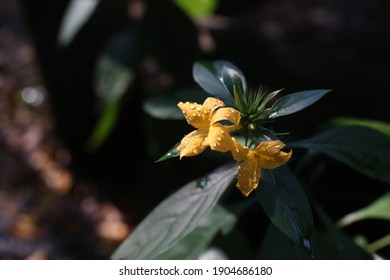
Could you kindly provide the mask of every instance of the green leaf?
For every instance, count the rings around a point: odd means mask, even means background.
[[[161,254],[154,257],[154,259],[191,259],[189,260],[197,259],[208,247],[218,233],[222,232],[225,234],[229,232],[237,222],[237,217],[232,213],[220,205],[217,205],[207,216],[203,218],[197,227],[189,234],[170,249]]]
[[[177,6],[178,6],[187,14],[194,20],[197,20],[201,18],[209,15],[213,13],[217,7],[218,5],[218,0],[174,0]]]
[[[143,104],[143,110],[148,114],[153,117],[160,119],[169,120],[167,119],[176,120],[183,120],[185,119],[183,114],[177,105],[180,102],[185,102],[187,101],[192,102],[196,102],[202,104],[208,96],[202,90],[189,88],[187,89],[182,89],[169,95],[159,96],[152,97],[145,100]]]
[[[305,193],[297,179],[291,172],[286,165],[273,170],[264,170],[262,178],[256,191],[256,198],[261,205],[264,211],[274,225],[287,236],[296,244],[304,249],[309,255],[313,255],[312,248],[312,239],[313,221],[311,209]]]
[[[323,259],[327,260],[331,259],[346,260],[356,260],[363,259],[361,260],[373,259],[370,255],[360,247],[358,245],[353,239],[344,232],[338,228],[321,206],[317,203],[313,203],[313,209],[315,210],[322,230],[317,230],[314,235],[315,253],[317,259]]]
[[[60,29],[58,33],[59,34],[58,38],[59,44],[63,47],[67,46],[72,40],[81,28],[88,20],[95,10],[100,1],[101,0],[71,0],[64,14],[64,17],[61,23]]]
[[[271,223],[268,228],[262,240],[259,255],[259,259],[272,260],[308,260],[312,259],[308,252],[301,247],[295,243],[276,227]]]
[[[322,133],[311,138],[289,143],[289,147],[305,148],[324,153],[368,176],[374,179],[386,182],[390,182],[390,137],[383,134],[375,130],[361,126],[346,126],[330,129]]]
[[[282,116],[291,114],[301,110],[311,105],[317,101],[321,98],[327,93],[332,90],[326,89],[322,89],[320,90],[311,90],[298,92],[287,95],[282,97],[275,102],[271,108],[270,114],[270,118],[276,118]]]
[[[95,71],[95,81],[96,93],[99,99],[101,111],[100,116],[91,135],[91,136],[87,142],[86,146],[88,150],[93,151],[101,146],[111,132],[115,125],[119,112],[121,98],[125,93],[134,79],[134,75],[132,70],[119,63],[107,55],[103,55],[99,57]]]
[[[213,63],[215,70],[216,68],[216,73],[217,73],[220,80],[223,80],[223,76],[222,72],[225,67],[225,71],[228,70],[228,75],[233,77],[237,77],[242,85],[242,91],[245,93],[247,90],[247,85],[246,81],[245,76],[240,68],[235,65],[234,63],[224,60],[215,60]],[[226,85],[225,86],[227,89]]]
[[[262,112],[266,107],[269,101],[274,98],[277,94],[283,90],[284,89],[279,89],[281,90],[277,90],[270,93],[266,95],[262,101],[261,101],[259,106],[257,110],[260,112]]]
[[[152,97],[145,100],[143,104],[143,109],[146,113],[155,118],[169,120],[169,119],[176,120],[183,120],[185,119],[183,114],[177,105],[177,100],[173,98],[158,96]]]
[[[157,162],[159,162],[179,156],[180,154],[177,150],[177,148],[181,142],[180,140],[179,142],[174,145],[170,150],[156,161]]]
[[[222,70],[225,66],[224,72],[230,71],[225,69],[231,69],[230,73],[236,72],[240,77],[243,89],[246,90],[246,82],[244,76],[239,68],[233,64],[227,61],[222,60],[218,60],[213,62],[204,61],[196,62],[193,67],[193,75],[194,79],[202,89],[225,102],[226,105],[230,106],[234,106],[234,100],[233,93],[230,92],[225,84],[224,84],[222,76]]]
[[[371,253],[377,252],[385,247],[390,246],[390,234],[387,235],[381,238],[366,246],[366,250]]]
[[[109,56],[110,55],[102,55],[98,58],[97,65],[95,71],[95,84],[96,92],[98,97],[104,100],[115,100],[123,96],[127,89],[134,79],[134,74],[133,70]]]
[[[100,116],[90,137],[86,145],[86,146],[89,151],[93,151],[97,149],[101,146],[112,130],[118,118],[119,112],[119,100],[110,100],[105,103]]]
[[[234,103],[233,98],[222,82],[219,78],[217,71],[212,63],[206,62],[196,62],[193,67],[193,75],[194,79],[202,89],[214,96],[224,101],[228,105],[230,106]]]
[[[390,123],[386,122],[378,121],[379,120],[366,119],[347,117],[335,117],[323,126],[330,128],[331,127],[349,126],[354,125],[364,126],[378,131],[389,136],[390,136]]]
[[[338,225],[343,227],[364,219],[377,219],[390,220],[390,192],[388,192],[377,199],[373,202],[367,206],[363,208],[348,214],[339,220]]]
[[[223,66],[221,71],[221,75],[222,81],[232,96],[235,96],[235,92],[237,91],[242,95],[245,91],[242,79],[241,80],[241,75],[234,69],[229,67]]]
[[[114,252],[111,256],[111,259],[153,259],[170,249],[194,230],[200,223],[213,209],[216,205],[220,197],[232,181],[236,174],[236,164],[229,163],[215,170],[206,176],[193,181],[187,184],[174,193],[154,208],[141,222],[135,229]]]

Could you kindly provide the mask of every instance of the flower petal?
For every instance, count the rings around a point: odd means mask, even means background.
[[[177,148],[176,150],[180,153],[180,159],[184,156],[195,156],[201,153],[207,146],[204,146],[203,143],[205,139],[207,136],[207,130],[199,129],[197,130],[192,132],[186,135],[182,140],[180,144]]]
[[[224,102],[216,98],[210,97],[209,97],[204,101],[203,105],[204,109],[211,115],[211,113],[215,111],[217,108],[226,106]]]
[[[256,155],[258,155],[260,159],[260,163],[263,168],[272,169],[276,168],[285,163],[289,160],[292,154],[292,150],[287,153],[280,150],[286,145],[282,141],[278,140],[274,141],[269,141],[263,142],[258,145],[254,151]]]
[[[240,112],[232,108],[226,107],[222,108],[220,108],[215,111],[212,115],[212,117],[210,122],[213,124],[219,121],[225,120],[229,121],[233,124],[238,124],[240,121]]]
[[[256,189],[260,180],[262,171],[261,166],[254,156],[250,156],[247,160],[243,161],[239,164],[238,171],[238,181],[236,185],[236,187],[240,190],[242,194],[246,197],[255,189]]]
[[[188,123],[196,128],[206,128],[209,126],[209,122],[210,114],[204,114],[203,106],[197,103],[193,102],[180,102],[176,105],[180,108]]]
[[[235,149],[235,144],[232,139],[232,138],[229,133],[224,126],[218,123],[216,123],[216,124],[210,127],[208,135],[204,142],[204,145],[209,146],[213,150],[221,152],[226,152]]]
[[[211,124],[210,122],[211,116],[214,110],[219,107],[226,106],[221,100],[214,98],[209,97],[204,101],[203,106],[195,102],[180,102],[176,105],[180,108],[188,123],[196,128],[208,128]]]
[[[234,148],[231,151],[232,155],[234,160],[239,161],[245,160],[248,158],[248,154],[250,150],[245,146],[241,145],[236,139],[237,138],[232,137],[232,140],[234,144]]]

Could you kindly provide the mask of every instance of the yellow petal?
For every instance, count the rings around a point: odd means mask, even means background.
[[[207,98],[202,105],[195,102],[180,102],[176,105],[180,108],[188,123],[196,128],[208,128],[211,124],[210,122],[213,111],[217,108],[225,105],[221,100],[214,98]]]
[[[225,103],[217,98],[210,97],[206,99],[203,104],[204,109],[211,115],[211,113],[215,111],[216,109],[220,107],[224,107],[225,105]]]
[[[258,145],[254,151],[257,156],[259,157],[260,163],[263,168],[272,169],[276,168],[285,163],[289,160],[292,154],[291,150],[287,153],[280,150],[286,145],[281,141],[277,140],[275,141],[269,141],[263,142]]]
[[[236,139],[237,138],[232,137],[232,140],[234,144],[234,148],[231,151],[233,157],[235,161],[240,161],[244,160],[248,158],[248,154],[250,150],[246,147],[240,144]]]
[[[265,168],[270,169],[274,169],[286,163],[290,158],[292,154],[292,150],[289,150],[291,151],[287,153],[281,151],[277,154],[270,158],[268,157],[261,157],[261,165]]]
[[[282,141],[278,140],[273,140],[275,141],[269,141],[261,142],[254,150],[256,154],[271,153],[276,153],[282,149],[285,145]]]
[[[215,111],[212,116],[211,123],[212,124],[213,124],[219,121],[226,120],[227,120],[234,124],[238,124],[240,121],[240,112],[232,108],[226,107],[222,108],[220,108]]]
[[[257,188],[259,182],[261,177],[261,171],[262,171],[261,167],[258,163],[254,156],[250,156],[252,157],[248,157],[248,159],[241,162],[238,168],[238,181],[236,186],[241,192],[246,198],[253,190]]]
[[[180,108],[188,123],[196,128],[206,128],[209,126],[209,122],[210,114],[205,114],[204,111],[203,106],[197,103],[193,102],[181,102],[176,105]]]
[[[207,146],[203,146],[204,139],[206,138],[207,134],[207,130],[198,129],[198,130],[192,132],[185,136],[176,150],[180,153],[180,159],[184,156],[195,156],[201,153],[206,147]]]
[[[218,123],[210,127],[208,135],[203,144],[210,147],[213,150],[221,152],[226,152],[231,150],[235,148],[235,145],[229,133],[224,126]]]

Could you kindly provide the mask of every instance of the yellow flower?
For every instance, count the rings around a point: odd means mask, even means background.
[[[240,120],[240,112],[230,107],[224,107],[225,105],[221,100],[209,97],[204,101],[203,105],[188,102],[184,103],[182,102],[178,103],[178,106],[182,111],[188,123],[197,129],[184,137],[177,149],[180,154],[180,159],[184,156],[194,156],[199,154],[208,147],[215,151],[226,152],[236,147],[229,132],[235,130]],[[221,121],[228,121],[232,123],[232,125],[224,125],[219,122]]]
[[[238,169],[238,181],[236,186],[242,193],[246,197],[257,187],[261,177],[262,169],[274,169],[287,162],[290,158],[292,154],[291,150],[287,153],[280,150],[286,145],[281,140],[262,142],[253,150],[241,145],[236,139],[232,139],[236,144],[237,149],[232,149],[232,155],[235,160],[240,162]]]

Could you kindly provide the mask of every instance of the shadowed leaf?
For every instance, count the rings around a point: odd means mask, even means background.
[[[313,221],[311,209],[305,193],[297,179],[285,165],[273,170],[265,170],[259,186],[256,190],[256,197],[266,214],[274,225],[297,245],[304,249],[309,255],[313,255],[312,241]]]
[[[311,138],[288,143],[290,147],[306,148],[312,150],[323,153],[374,179],[386,182],[390,182],[390,137],[373,129],[361,126],[346,126],[344,127],[339,127],[328,130]]]

